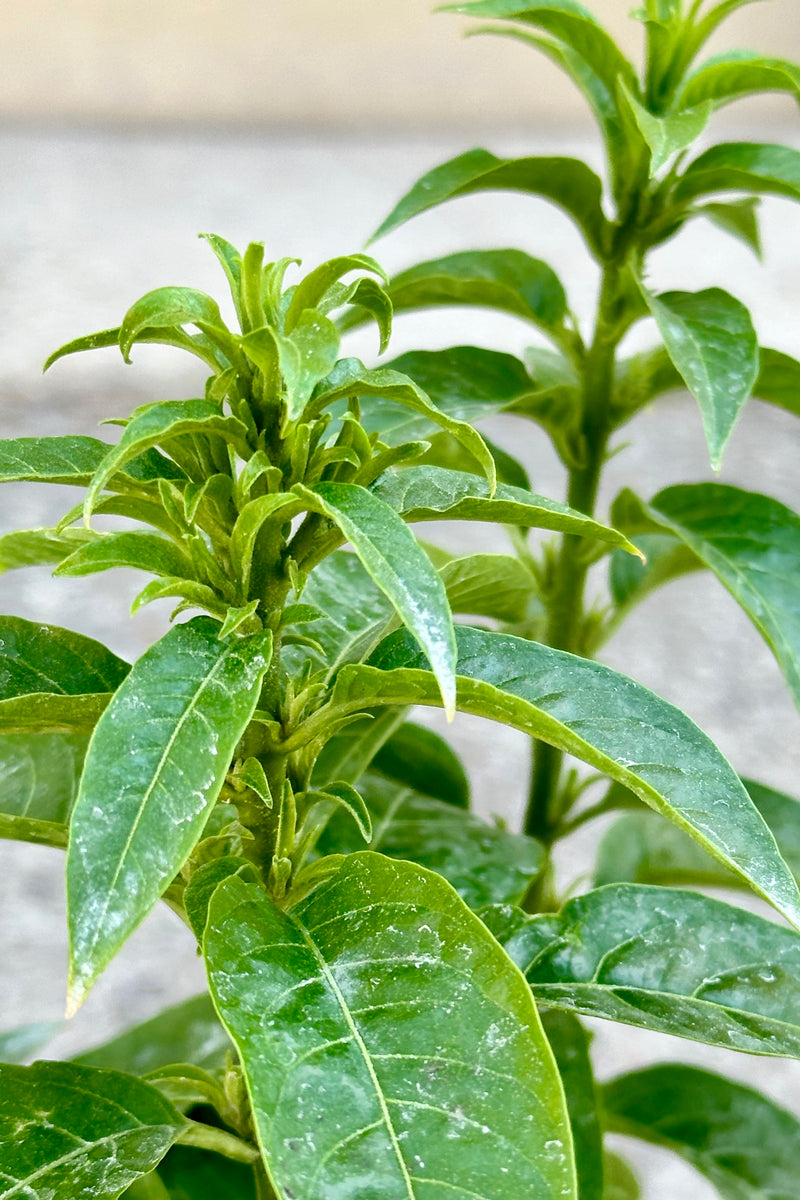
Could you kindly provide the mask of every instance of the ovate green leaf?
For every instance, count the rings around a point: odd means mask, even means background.
[[[469,782],[462,763],[448,743],[430,729],[410,721],[405,723],[386,741],[373,760],[373,770],[390,779],[415,791],[460,808],[468,808],[470,796]]]
[[[44,692],[74,695],[96,692],[113,692],[119,686],[130,670],[129,665],[100,643],[83,635],[54,626],[39,624],[18,617],[2,616],[0,620],[0,700],[35,692]]]

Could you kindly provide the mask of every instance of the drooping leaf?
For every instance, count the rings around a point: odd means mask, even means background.
[[[541,871],[544,860],[543,848],[535,839],[491,825],[458,807],[432,798],[388,779],[369,773],[361,778],[358,785],[372,818],[372,835],[367,848],[393,858],[415,862],[445,877],[469,906],[474,909],[493,903],[521,903],[530,885]],[[334,814],[318,844],[318,849],[324,854],[352,854],[363,848],[363,842],[353,824],[344,814]]]
[[[737,191],[758,194],[772,194],[796,200],[800,199],[800,151],[786,146],[763,144],[730,142],[712,147],[690,163],[675,188],[674,197],[679,204],[710,193]]]
[[[647,301],[673,363],[700,406],[712,467],[719,470],[723,452],[740,411],[751,394],[759,374],[759,352],[757,339],[749,312],[737,299],[714,287],[697,293],[674,292],[647,296]]]
[[[86,1067],[109,1069],[142,1076],[174,1063],[188,1063],[212,1072],[224,1066],[226,1055],[231,1049],[230,1040],[221,1025],[208,995],[204,993],[163,1010],[153,1017],[127,1030],[105,1043],[80,1054],[73,1061]]]
[[[791,1057],[800,1057],[800,938],[796,933],[750,913],[694,892],[654,886],[615,883],[570,900],[559,915],[510,917],[508,909],[483,911],[483,917],[525,975],[538,1003],[752,1053]]]
[[[727,485],[711,483],[670,487],[659,493],[650,504],[651,512],[714,573],[749,616],[772,649],[796,701],[800,707],[800,597],[796,583],[800,566],[800,517],[776,500]]]
[[[758,1092],[727,1079],[695,1067],[665,1064],[618,1077],[604,1087],[602,1095],[606,1122],[611,1129],[673,1150],[711,1182],[725,1200],[794,1200],[800,1168],[800,1123],[796,1117]]]
[[[0,1033],[0,1062],[8,1064],[21,1064],[34,1055],[51,1041],[54,1036],[63,1028],[63,1021],[41,1021],[21,1026]]]
[[[89,748],[79,794],[73,810],[67,868],[67,888],[70,935],[70,1005],[75,1008],[118,949],[155,903],[190,853],[217,798],[236,745],[254,711],[270,654],[269,634],[224,643],[218,640],[218,623],[201,616],[172,629],[137,661],[98,725]]]
[[[74,695],[96,692],[114,692],[130,671],[129,665],[97,641],[72,631],[11,616],[1,616],[0,621],[0,700],[37,692],[44,692]]]
[[[542,1017],[543,1027],[553,1050],[565,1090],[574,1146],[580,1200],[605,1200],[603,1146],[599,1100],[595,1085],[589,1051],[590,1036],[573,1014],[564,1011],[546,1009]]]
[[[58,437],[24,438],[0,440],[0,482],[29,481],[87,486],[108,452],[109,444],[93,438],[69,435]],[[109,486],[151,482],[158,478],[181,478],[182,474],[174,462],[151,450],[129,460],[109,482]]]
[[[468,808],[470,797],[469,781],[460,760],[447,742],[433,731],[408,720],[396,730],[380,749],[372,761],[373,770],[391,780],[415,791],[460,808]]]
[[[433,466],[411,466],[398,471],[388,472],[373,485],[371,491],[409,522],[432,520],[479,520],[526,527],[535,527],[593,537],[613,545],[623,546],[634,553],[638,553],[622,534],[558,502],[510,485],[499,484],[493,494],[484,480],[474,475]]]
[[[382,237],[415,216],[448,200],[480,191],[510,190],[537,195],[558,205],[574,220],[594,255],[603,258],[610,235],[610,227],[602,209],[602,185],[600,179],[582,161],[564,157],[534,157],[518,159],[500,159],[484,149],[474,149],[435,168],[416,182],[378,229],[373,238]]]
[[[353,254],[332,259],[322,264],[304,278],[294,290],[285,320],[286,332],[290,334],[299,321],[304,310],[312,310],[317,307],[331,287],[343,276],[352,271],[359,270],[371,272],[387,283],[388,281],[384,271],[374,258],[363,254]]]
[[[280,1195],[330,1195],[356,1180],[364,1196],[421,1199],[436,1190],[464,1191],[481,1200],[576,1198],[569,1129],[558,1076],[530,996],[519,976],[476,918],[443,880],[419,867],[366,852],[350,856],[336,875],[287,913],[276,907],[263,892],[233,879],[220,886],[212,900],[205,950],[213,999],[243,1058],[264,1160]]]
[[[597,663],[546,646],[502,634],[461,627],[458,631],[458,709],[499,720],[565,750],[623,785],[683,829],[744,878],[792,922],[800,925],[800,892],[769,831],[733,769],[707,737],[682,712],[628,678]],[[438,704],[438,696],[424,657],[402,630],[380,644],[366,666],[346,666],[339,672],[331,704],[334,712],[343,715],[365,705],[409,703]]]
[[[172,578],[193,577],[195,570],[190,556],[174,542],[158,534],[138,531],[121,531],[100,534],[71,552],[67,558],[63,558],[53,574],[57,576],[83,576],[114,568],[123,567],[141,570],[149,573]]]
[[[36,529],[15,531],[0,536],[0,572],[28,567],[60,563],[80,548],[96,539],[98,535],[95,531],[84,529],[63,529],[45,527]]]
[[[424,551],[404,522],[380,496],[356,485],[336,482],[324,482],[311,489],[302,489],[303,499],[310,499],[313,506],[336,524],[349,542],[369,575],[390,601],[403,622],[425,651],[441,690],[445,711],[452,715],[455,696],[454,670],[456,651],[452,619],[444,587]]]
[[[155,1167],[186,1123],[177,1111],[156,1089],[137,1079],[114,1072],[101,1072],[67,1063],[43,1062],[27,1067],[0,1065],[0,1172],[0,1197],[92,1196],[93,1200],[115,1200],[130,1183]]]

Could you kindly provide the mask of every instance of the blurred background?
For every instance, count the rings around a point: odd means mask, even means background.
[[[223,294],[224,278],[197,232],[213,231],[240,245],[263,239],[268,256],[297,255],[308,269],[328,256],[359,249],[410,183],[437,162],[481,143],[499,154],[570,153],[603,165],[582,100],[548,62],[511,40],[460,38],[468,23],[453,14],[432,16],[427,0],[172,0],[29,0],[25,6],[0,3],[0,436],[77,432],[98,435],[97,422],[149,400],[201,394],[203,372],[165,348],[137,347],[131,368],[110,350],[60,362],[43,378],[40,364],[55,347],[78,335],[116,325],[133,300],[157,285],[184,284]],[[712,579],[697,575],[678,581],[646,602],[607,649],[603,658],[683,707],[714,738],[742,773],[800,795],[798,720],[770,654],[730,598]],[[751,307],[762,342],[800,357],[800,212],[777,199],[763,205],[764,261],[760,265],[744,247],[697,222],[651,261],[655,289],[725,286]],[[61,856],[45,848],[0,845],[0,901],[4,911],[0,1027],[61,1017],[66,963]],[[377,256],[389,270],[462,248],[514,245],[553,263],[582,319],[591,319],[597,277],[572,226],[555,210],[527,197],[467,198],[425,215],[375,246]],[[67,1055],[201,988],[202,974],[188,933],[164,910],[148,920],[108,971],[77,1018],[54,1042],[53,1054]],[[127,608],[144,581],[133,572],[55,582],[39,569],[0,577],[0,610],[79,629],[132,658],[165,629],[170,606],[152,606],[131,620]],[[631,445],[613,461],[604,504],[625,484],[648,497],[666,483],[711,478],[695,403],[677,394],[642,415],[624,432]],[[797,1109],[797,1065],[749,1058],[597,1023],[596,1058],[599,1077],[668,1058],[701,1063],[757,1085]],[[732,438],[721,478],[800,508],[797,425],[783,412],[752,402]],[[467,759],[479,810],[519,819],[529,753],[524,737],[472,719],[458,718],[453,732]],[[531,333],[512,319],[448,312],[399,318],[391,352],[469,342],[520,353]],[[745,6],[727,25],[712,50],[739,46],[800,59],[800,17],[795,0]],[[797,105],[784,97],[733,106],[715,119],[706,136],[800,143]],[[525,461],[536,490],[562,499],[562,472],[543,435],[500,417],[487,432]],[[6,485],[0,506],[0,530],[51,524],[78,498],[67,490]],[[682,1163],[650,1150],[646,1200],[713,1195]],[[637,61],[641,27],[627,16],[631,0],[596,0],[593,9]],[[425,528],[453,549],[506,549],[505,536],[495,528]],[[598,825],[591,825],[563,868],[573,880],[588,869]],[[348,351],[374,360],[374,337],[360,333],[349,338]]]

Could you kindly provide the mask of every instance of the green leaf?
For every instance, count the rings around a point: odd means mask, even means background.
[[[68,912],[71,944],[69,1005],[73,1012],[111,958],[159,898],[190,853],[219,794],[235,748],[254,711],[270,655],[269,634],[223,643],[217,639],[218,623],[201,616],[172,629],[136,662],[98,725],[89,748],[78,798],[73,811],[67,867]]]
[[[249,1166],[231,1160],[215,1153],[196,1149],[192,1147],[177,1145],[170,1149],[158,1169],[158,1177],[167,1189],[168,1200],[245,1200],[257,1200],[253,1171]],[[140,1200],[132,1196],[129,1200]],[[149,1196],[140,1199],[151,1200]]]
[[[599,1114],[599,1098],[596,1091],[589,1051],[590,1036],[574,1015],[564,1011],[546,1010],[542,1017],[542,1024],[554,1053],[565,1091],[574,1144],[580,1200],[605,1200],[604,1179],[603,1143]]]
[[[222,415],[217,404],[204,398],[182,401],[166,401],[145,405],[135,410],[124,430],[120,441],[109,449],[93,477],[86,500],[85,511],[90,514],[101,491],[126,463],[158,444],[166,445],[173,439],[189,434],[204,434],[221,438],[248,458],[250,453],[245,425],[235,417]]]
[[[357,1181],[364,1196],[424,1198],[437,1189],[459,1191],[487,1200],[576,1198],[569,1130],[559,1078],[527,988],[496,943],[445,882],[425,869],[367,852],[350,856],[339,872],[288,913],[277,908],[264,893],[233,878],[219,887],[212,900],[205,950],[213,999],[242,1056],[264,1161],[280,1196],[329,1196]]]
[[[794,1200],[800,1168],[800,1123],[796,1117],[757,1092],[722,1077],[694,1067],[666,1064],[617,1077],[603,1089],[604,1116],[610,1129],[675,1151],[711,1182],[725,1200]]]
[[[353,484],[324,482],[311,489],[302,489],[302,495],[313,507],[334,522],[351,545],[369,575],[389,600],[406,626],[425,651],[440,688],[445,711],[451,717],[454,711],[456,646],[451,615],[443,585],[423,549],[407,526],[381,497]]]
[[[470,797],[469,781],[460,760],[446,741],[431,730],[412,722],[405,722],[384,744],[372,760],[372,770],[413,790],[459,808],[468,808]]]
[[[565,157],[533,157],[518,159],[500,159],[484,149],[474,149],[437,167],[421,178],[401,200],[373,236],[374,240],[392,231],[413,217],[448,200],[480,191],[510,190],[537,195],[561,207],[576,223],[594,256],[603,259],[608,246],[611,228],[602,210],[602,185],[599,177],[581,161]]]
[[[603,1158],[604,1190],[602,1194],[604,1200],[640,1200],[641,1193],[638,1181],[628,1163],[618,1155],[605,1151]]]
[[[689,572],[701,569],[703,565],[696,555],[670,534],[648,533],[635,536],[637,546],[645,556],[646,563],[620,551],[614,551],[611,557],[609,571],[609,581],[612,598],[618,607],[627,609],[638,603],[653,591],[664,584]]]
[[[217,372],[221,370],[220,360],[211,340],[201,333],[191,335],[176,326],[157,328],[142,328],[135,337],[136,343],[160,344],[179,348],[193,354]],[[66,356],[91,350],[118,346],[122,330],[119,327],[80,337],[60,347],[49,356],[43,366],[43,371],[47,371],[56,361]]]
[[[80,1054],[73,1060],[83,1066],[121,1071],[134,1075],[145,1075],[175,1063],[185,1062],[212,1072],[224,1067],[227,1053],[231,1050],[230,1040],[219,1022],[209,996],[204,993],[163,1010],[153,1017],[127,1030],[105,1043]]]
[[[378,326],[380,336],[379,347],[379,354],[383,354],[390,343],[393,320],[393,306],[386,289],[371,278],[362,278],[347,297],[347,303],[353,307],[362,309],[365,314],[374,319]],[[350,327],[347,314],[343,321],[343,327]]]
[[[0,440],[0,482],[31,481],[87,486],[108,452],[109,444],[90,437],[73,436]],[[183,478],[182,473],[174,462],[151,450],[129,460],[115,482],[121,486],[132,483],[146,483],[159,478]]]
[[[704,130],[712,112],[712,103],[699,103],[695,106],[682,106],[680,110],[657,116],[639,102],[631,90],[621,83],[620,87],[636,123],[651,152],[650,174],[655,176],[669,161],[676,154],[691,146]]]
[[[630,679],[594,662],[515,637],[461,627],[458,631],[458,708],[510,724],[563,750],[619,782],[686,831],[750,883],[752,887],[794,923],[800,924],[800,893],[767,828],[734,771],[711,742],[686,715]],[[332,702],[333,710],[343,715],[367,704],[437,703],[437,694],[423,656],[402,631],[387,638],[371,657],[369,666],[346,666],[339,672]]]
[[[788,92],[797,98],[800,94],[800,67],[786,60],[769,58],[746,51],[734,51],[712,57],[688,78],[676,102],[681,109],[711,101],[715,109],[747,95],[775,90]]]
[[[240,510],[231,534],[230,554],[240,580],[244,601],[250,597],[254,558],[259,535],[267,521],[271,521],[276,513],[281,524],[290,520],[303,509],[297,495],[283,492],[264,495],[247,502]]]
[[[200,946],[203,940],[211,897],[219,884],[231,876],[243,873],[249,875],[252,882],[258,882],[258,874],[252,862],[238,855],[231,854],[207,861],[193,871],[184,893],[184,905],[188,920]]]
[[[95,531],[84,529],[39,528],[12,532],[0,536],[0,572],[34,566],[58,564],[71,555],[78,549],[91,542],[98,536]]]
[[[146,571],[152,574],[174,578],[194,577],[195,570],[190,557],[174,542],[158,534],[138,531],[107,532],[94,537],[62,560],[53,573],[57,576],[83,576],[118,567],[124,567]]]
[[[314,412],[320,412],[338,400],[353,396],[360,398],[363,402],[365,414],[370,412],[374,396],[427,418],[427,428],[438,427],[451,434],[471,453],[482,467],[491,486],[495,483],[495,463],[480,435],[468,423],[445,412],[439,411],[417,384],[407,376],[388,368],[368,369],[357,359],[342,359],[322,385],[312,404]]]
[[[655,884],[742,887],[742,881],[707,854],[684,832],[660,820],[656,814],[638,811],[624,814],[607,830],[598,847],[594,883],[598,887],[609,883],[626,882]],[[800,801],[750,780],[743,780],[749,795],[771,831],[796,879],[800,879]]]
[[[778,501],[728,485],[708,483],[672,486],[652,498],[650,513],[680,539],[698,559],[716,575],[749,616],[774,653],[797,704],[800,708],[800,599],[796,582],[800,568],[800,517]]]
[[[76,796],[90,734],[38,733],[34,734],[0,735],[0,811],[4,816],[51,824],[62,827],[65,839],[68,821]],[[10,823],[3,836],[14,836]],[[35,826],[30,826],[29,832],[36,833]],[[41,829],[42,834],[56,831]],[[18,833],[23,832],[23,826],[18,826]]]
[[[471,305],[493,308],[521,317],[547,330],[560,328],[566,315],[567,305],[564,289],[551,267],[519,250],[508,249],[463,252],[418,264],[394,277],[388,289],[395,312],[446,305]],[[350,318],[348,325],[358,323]]]
[[[710,202],[696,209],[695,215],[704,216],[726,232],[736,237],[751,249],[759,260],[762,256],[762,247],[758,216],[759,197],[746,197],[737,201],[723,202]]]
[[[20,1064],[43,1048],[64,1027],[62,1021],[45,1021],[28,1024],[0,1033],[0,1062],[8,1064]]]
[[[560,503],[509,485],[499,484],[493,494],[485,481],[471,474],[432,466],[413,466],[397,471],[388,472],[373,485],[372,492],[408,522],[432,520],[479,520],[526,527],[536,527],[596,538],[612,545],[622,546],[634,553],[639,554],[624,535]]]
[[[73,696],[58,694],[34,693],[0,701],[0,735],[62,734],[91,733],[112,698],[112,693],[101,693]]]
[[[372,818],[372,834],[368,841],[368,848],[392,858],[412,861],[443,876],[473,910],[492,903],[520,903],[545,863],[543,849],[537,840],[489,824],[464,810],[370,773],[361,778],[358,785]],[[317,846],[323,854],[351,854],[363,848],[363,841],[351,821],[343,814],[334,814]]]
[[[342,780],[355,784],[387,742],[403,723],[406,710],[387,708],[351,722],[328,741],[315,761],[311,781],[313,787],[319,789],[332,780]]]
[[[694,892],[662,887],[618,883],[570,900],[559,915],[511,918],[507,909],[483,911],[484,919],[525,975],[538,1003],[751,1053],[791,1057],[800,1057],[800,938],[796,933],[753,914]]]
[[[119,344],[126,362],[130,361],[130,349],[143,331],[153,328],[177,328],[192,323],[214,341],[233,341],[224,324],[217,303],[205,293],[183,287],[162,287],[148,293],[135,303],[126,313],[119,331]]]
[[[442,566],[439,571],[453,612],[494,618],[506,622],[522,621],[527,613],[532,593],[536,590],[536,581],[528,568],[520,560],[509,555],[489,554],[475,554],[452,560]]]
[[[754,397],[782,408],[800,416],[800,363],[788,355],[778,351],[762,348],[760,353],[761,361],[760,373],[753,392]]]
[[[142,1081],[114,1072],[101,1072],[67,1063],[43,1062],[27,1067],[0,1065],[0,1197],[41,1197],[92,1196],[93,1200],[115,1200],[130,1183],[156,1166],[185,1124],[182,1117],[159,1092]]]
[[[74,632],[53,626],[39,624],[16,617],[2,616],[0,620],[0,700],[37,692],[61,693],[67,695],[115,691],[130,671],[130,666],[97,641]]]
[[[758,377],[759,367],[758,342],[749,312],[738,300],[721,290],[714,288],[695,293],[675,292],[655,296],[647,294],[646,299],[673,363],[700,406],[712,467],[720,469],[724,449],[740,411],[749,397]]]
[[[786,146],[765,144],[730,142],[712,147],[692,162],[679,180],[673,195],[678,204],[709,193],[723,191],[740,191],[758,194],[772,194],[796,200],[800,199],[800,151]]]
[[[385,282],[389,282],[382,268],[373,257],[362,254],[355,254],[335,258],[324,263],[308,274],[295,288],[285,319],[285,330],[290,334],[299,322],[304,311],[316,309],[330,288],[343,276],[354,270],[366,270],[376,275]]]

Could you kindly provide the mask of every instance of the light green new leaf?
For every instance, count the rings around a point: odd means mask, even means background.
[[[617,1077],[602,1090],[605,1119],[609,1129],[673,1150],[711,1182],[724,1200],[795,1200],[800,1167],[800,1123],[796,1117],[758,1092],[719,1076],[694,1067],[666,1064]]]
[[[700,406],[712,467],[720,469],[724,449],[740,412],[752,392],[759,374],[759,347],[749,312],[739,301],[722,290],[715,288],[696,293],[676,292],[645,296],[673,363]]]
[[[616,1154],[606,1151],[603,1156],[603,1175],[604,1181],[603,1200],[640,1200],[641,1192],[638,1181],[631,1168],[626,1161]]]
[[[242,600],[250,598],[254,555],[259,535],[265,524],[278,513],[280,523],[289,521],[303,509],[297,496],[291,493],[271,493],[253,499],[242,507],[232,530],[230,546],[231,559],[242,582]]]
[[[484,911],[481,915],[526,976],[538,1003],[751,1053],[800,1058],[800,936],[768,920],[694,892],[644,885],[618,884],[604,887],[567,902],[560,914],[531,917],[506,909]]]
[[[235,878],[221,885],[212,899],[204,950],[214,1002],[242,1056],[262,1155],[280,1197],[330,1196],[357,1185],[370,1200],[420,1200],[442,1190],[483,1200],[576,1200],[569,1128],[560,1081],[530,995],[513,965],[445,881],[420,867],[366,852],[349,857],[338,873],[288,913],[277,908],[263,892]]]
[[[458,708],[502,721],[568,752],[620,783],[693,836],[715,856],[736,871],[793,923],[800,926],[800,892],[771,834],[734,771],[713,744],[685,714],[630,679],[597,663],[523,639],[461,627],[458,631]],[[343,715],[367,704],[437,703],[437,694],[424,657],[401,630],[380,645],[366,666],[349,666],[340,670],[332,701],[333,710]]]
[[[83,576],[114,568],[122,567],[142,570],[152,574],[174,578],[193,578],[196,573],[191,558],[174,542],[158,534],[138,531],[121,531],[101,534],[94,537],[62,559],[53,574],[57,576]]]
[[[795,200],[800,200],[800,151],[786,146],[754,143],[723,143],[709,149],[690,164],[678,182],[673,195],[678,204],[709,193],[735,191],[783,196]]]
[[[196,290],[183,287],[162,287],[146,294],[127,311],[119,331],[119,345],[126,362],[130,361],[130,348],[144,331],[154,328],[171,329],[192,323],[213,342],[224,346],[234,341],[223,323],[218,305],[210,296]]]
[[[800,707],[800,545],[800,517],[778,501],[728,485],[708,483],[670,487],[652,498],[650,513],[680,539],[703,564],[712,570],[752,620],[772,650],[792,692],[796,704]]]
[[[297,489],[311,506],[334,522],[351,545],[370,577],[387,597],[403,622],[424,650],[440,688],[445,711],[449,716],[453,716],[455,699],[455,668],[456,649],[452,618],[444,587],[425,552],[405,523],[379,496],[356,485],[325,481],[312,489]]]
[[[474,909],[493,903],[521,903],[530,885],[540,872],[544,861],[543,849],[537,840],[492,825],[454,805],[437,800],[369,772],[359,780],[358,786],[372,819],[372,833],[368,841],[368,848],[394,858],[415,862],[444,876],[469,906]],[[318,844],[318,849],[325,854],[351,854],[363,848],[363,840],[347,814],[334,814]]]
[[[76,436],[7,439],[0,441],[0,482],[17,481],[32,481],[87,486],[109,451],[109,444],[90,437]],[[181,478],[182,474],[175,463],[154,451],[150,450],[130,460],[118,474],[116,482],[120,487],[134,483],[147,483],[159,478]]]
[[[335,258],[324,263],[308,274],[295,288],[286,314],[285,323],[286,332],[290,334],[300,320],[304,311],[316,309],[331,287],[343,276],[354,270],[364,270],[376,275],[384,282],[389,282],[383,269],[375,259],[365,254],[354,254]]]
[[[574,1144],[580,1200],[607,1200],[604,1182],[603,1142],[599,1108],[599,1097],[596,1090],[589,1051],[590,1036],[575,1016],[565,1011],[545,1010],[542,1016],[542,1024],[555,1056],[565,1091]]]
[[[625,85],[620,84],[621,91],[639,129],[651,152],[650,173],[655,176],[669,161],[676,154],[693,144],[705,128],[712,112],[712,106],[710,102],[684,107],[677,111],[658,116],[647,109]]]
[[[0,700],[31,693],[44,692],[74,695],[96,692],[112,692],[119,686],[130,670],[129,665],[100,643],[83,635],[54,626],[40,624],[16,617],[2,616],[0,620]]]
[[[676,885],[685,884],[731,888],[742,886],[742,881],[706,853],[687,834],[646,811],[625,813],[609,827],[599,844],[595,866],[594,884],[598,887],[610,883],[625,882]],[[743,780],[749,795],[773,834],[784,858],[796,878],[800,881],[800,802],[790,796],[749,780]]]
[[[44,528],[14,531],[0,536],[0,572],[34,566],[58,564],[82,547],[96,539],[98,535],[95,531],[84,529]]]
[[[92,1196],[93,1200],[116,1200],[129,1184],[155,1167],[186,1124],[178,1112],[156,1089],[141,1081],[115,1072],[101,1072],[67,1063],[41,1062],[28,1067],[0,1065],[0,1198],[31,1198]]]
[[[560,328],[568,309],[563,287],[551,266],[519,250],[506,249],[461,252],[442,258],[421,263],[395,276],[391,281],[388,291],[395,312],[438,306],[467,305],[494,308],[520,317],[548,330]],[[359,322],[351,318],[345,323],[349,326]]]
[[[174,438],[188,434],[203,434],[220,438],[234,447],[245,457],[250,457],[246,426],[235,417],[222,415],[217,404],[204,398],[182,401],[163,401],[145,405],[134,411],[118,443],[110,448],[94,475],[85,503],[85,513],[90,514],[101,491],[126,463],[158,444],[166,445]]]
[[[537,589],[536,581],[528,568],[519,559],[509,555],[491,554],[475,554],[451,560],[440,567],[439,574],[445,586],[452,612],[487,617],[510,623],[522,621],[527,614],[532,595]]]
[[[227,1053],[232,1049],[230,1040],[219,1022],[209,996],[204,993],[170,1007],[103,1044],[80,1054],[73,1061],[87,1067],[118,1070],[134,1075],[144,1075],[175,1063],[188,1063],[212,1072],[224,1067]]]
[[[418,792],[459,808],[468,808],[470,799],[469,781],[460,760],[446,741],[431,730],[412,722],[405,722],[386,742],[373,759],[372,769],[387,778]]]
[[[69,1005],[73,1012],[111,958],[160,897],[193,848],[221,788],[235,748],[254,711],[270,655],[269,634],[224,643],[217,639],[218,623],[201,616],[172,629],[137,661],[99,723],[89,748],[79,794],[73,810],[67,868],[68,915],[71,941]]]
[[[374,240],[385,235],[415,216],[448,200],[480,191],[509,190],[537,195],[558,205],[574,220],[595,256],[602,259],[606,251],[611,228],[602,210],[602,182],[582,161],[565,157],[534,157],[519,159],[500,159],[484,149],[474,149],[437,167],[421,178],[399,202],[374,235]]]
[[[638,555],[636,548],[620,533],[558,502],[510,485],[499,484],[492,494],[486,482],[473,474],[432,466],[411,466],[398,471],[388,472],[373,484],[371,491],[407,522],[434,520],[479,520],[526,527],[536,527],[596,538],[612,545],[621,546]]]
[[[797,99],[800,95],[800,67],[786,60],[765,57],[748,51],[734,51],[712,57],[688,78],[676,103],[681,110],[709,101],[717,109],[744,96],[777,90],[792,94]]]

